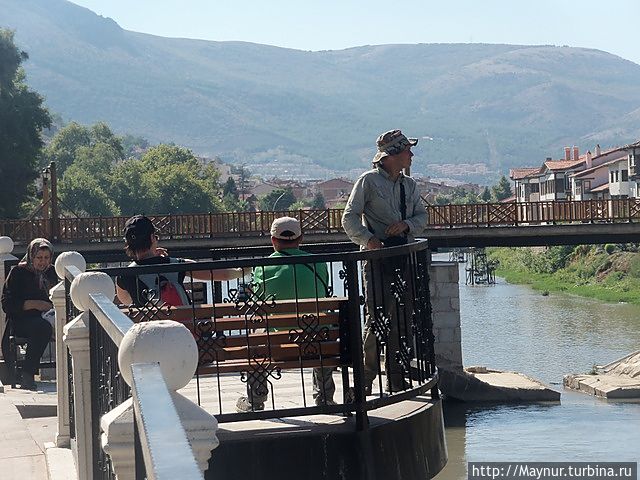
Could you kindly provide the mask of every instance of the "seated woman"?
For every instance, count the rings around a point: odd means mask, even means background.
[[[36,238],[30,242],[26,254],[17,266],[13,267],[6,279],[1,299],[2,307],[7,316],[8,324],[2,340],[2,349],[5,359],[10,367],[15,360],[9,347],[9,333],[11,329],[15,336],[27,338],[26,356],[22,371],[22,379],[19,383],[21,388],[35,390],[36,386],[34,376],[38,370],[40,359],[52,335],[52,325],[42,317],[42,313],[52,309],[53,305],[49,300],[49,291],[58,281],[55,271],[51,263],[53,254],[52,244],[44,238]]]

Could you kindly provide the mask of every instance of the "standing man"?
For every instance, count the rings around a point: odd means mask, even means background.
[[[272,296],[276,301],[285,299],[306,298],[321,298],[329,296],[328,284],[329,278],[326,263],[318,263],[256,267],[254,271],[255,294],[265,298]],[[291,217],[281,217],[273,221],[271,228],[271,240],[274,250],[269,258],[277,258],[287,256],[310,255],[299,248],[303,238],[299,221]],[[247,396],[240,397],[237,402],[236,407],[239,412],[258,411],[264,409],[264,405],[268,395],[268,389],[265,378],[257,378],[249,373],[247,377]],[[333,368],[325,368],[315,367],[312,375],[313,385],[313,397],[316,405],[335,405],[333,398],[335,391],[335,385],[332,376]]]
[[[426,226],[427,215],[415,181],[402,172],[411,166],[413,154],[410,150],[419,140],[407,138],[400,130],[391,130],[380,135],[377,139],[377,152],[373,159],[373,168],[360,176],[353,188],[343,214],[342,225],[349,238],[363,249],[377,249],[387,246],[396,246],[415,241],[414,236],[421,233]],[[405,274],[395,258],[367,262],[364,270],[365,294],[367,301],[367,316],[364,331],[363,347],[364,351],[365,391],[370,394],[373,381],[379,372],[379,356],[382,344],[386,346],[385,363],[387,389],[392,392],[402,390],[408,387],[401,367],[396,358],[402,336],[410,346],[410,313],[402,301],[397,300],[389,289],[389,282],[396,276]],[[384,339],[376,339],[373,327],[375,316],[386,316],[389,320],[390,330]],[[404,319],[399,317],[404,313]]]

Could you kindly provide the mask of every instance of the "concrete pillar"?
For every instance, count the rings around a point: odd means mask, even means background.
[[[0,297],[1,295],[8,271],[5,272],[4,265],[4,261],[15,260],[18,258],[11,254],[14,247],[14,242],[10,237],[4,236],[0,236],[0,263],[0,287]],[[6,323],[6,316],[3,310],[0,307],[0,340],[4,334]],[[4,359],[3,354],[0,349],[0,358]]]
[[[460,319],[459,272],[457,262],[432,262],[430,266],[430,287],[433,325],[435,340],[434,348],[438,368],[459,371],[463,369],[462,356]]]
[[[68,321],[64,283],[64,267],[74,265],[83,273],[86,268],[86,260],[77,252],[64,252],[57,257],[55,264],[56,275],[63,280],[50,290],[50,297],[55,309],[55,330],[57,401],[58,422],[55,443],[57,447],[69,446],[70,441],[69,403],[67,348],[63,340],[63,330]]]
[[[109,277],[105,273],[88,272],[79,274],[72,282],[70,292],[73,303],[82,313],[69,323],[64,326],[63,331],[64,342],[72,356],[74,406],[75,442],[71,442],[75,456],[78,480],[90,480],[92,476],[92,446],[91,389],[89,345],[89,326],[88,295],[101,293],[108,297],[113,298],[115,294],[115,287]]]
[[[207,469],[212,450],[218,446],[216,419],[200,407],[176,392],[191,380],[197,366],[198,350],[192,335],[187,328],[176,322],[166,320],[135,324],[125,336],[120,346],[118,362],[124,380],[131,385],[131,365],[135,363],[159,363],[167,386],[198,465],[203,472]],[[102,417],[101,422],[102,437],[101,442],[104,451],[109,455],[118,480],[135,480],[135,463],[133,429],[133,405],[130,399]]]

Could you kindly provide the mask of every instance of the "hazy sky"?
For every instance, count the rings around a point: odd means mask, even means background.
[[[640,16],[640,0],[380,0],[108,0],[72,0],[76,4],[84,6],[103,16],[111,17],[125,29],[163,36],[194,38],[213,40],[238,40],[306,50],[340,49],[367,44],[408,43],[490,43],[566,45],[604,50],[640,64],[640,35],[637,27]]]

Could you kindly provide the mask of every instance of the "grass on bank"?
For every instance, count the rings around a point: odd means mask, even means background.
[[[610,248],[590,246],[564,247],[552,247],[547,249],[527,248],[496,248],[488,249],[489,258],[500,261],[496,273],[510,283],[529,285],[537,291],[562,292],[592,298],[607,302],[623,302],[640,304],[640,253],[622,250],[618,247]]]

